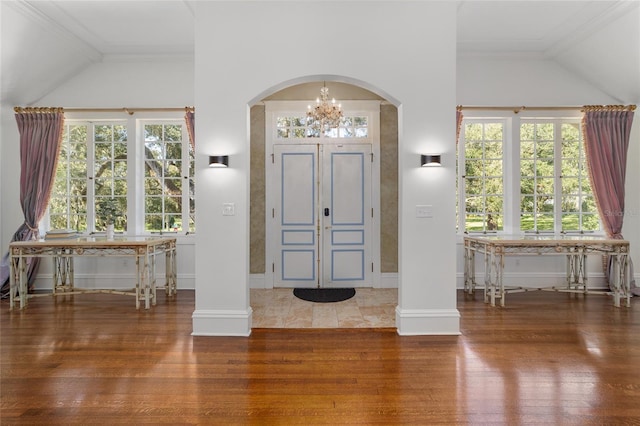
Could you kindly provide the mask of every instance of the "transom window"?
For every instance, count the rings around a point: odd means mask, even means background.
[[[321,137],[330,138],[369,138],[369,121],[367,116],[346,116],[342,117],[338,126],[325,130],[314,129],[307,126],[307,118],[305,114],[300,116],[278,116],[276,119],[276,139],[304,138],[317,138]]]

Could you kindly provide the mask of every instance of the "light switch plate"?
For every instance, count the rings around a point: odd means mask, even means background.
[[[223,203],[222,215],[225,216],[234,216],[235,214],[235,204],[233,203]]]
[[[433,209],[432,205],[417,205],[416,208],[416,217],[419,218],[432,218],[433,216]]]

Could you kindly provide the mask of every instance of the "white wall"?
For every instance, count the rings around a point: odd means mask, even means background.
[[[196,109],[200,118],[196,121],[197,145],[198,225],[196,263],[196,310],[194,314],[194,335],[250,334],[251,312],[248,295],[248,253],[249,165],[248,108],[251,102],[290,84],[321,79],[355,82],[399,103],[401,132],[399,145],[400,171],[400,285],[397,323],[400,334],[455,334],[459,332],[459,316],[456,308],[454,211],[455,177],[455,3],[434,2],[196,2]],[[439,170],[424,170],[419,168],[419,154],[426,151],[442,152],[445,166]],[[206,169],[206,157],[213,154],[230,154],[230,168],[225,170]],[[434,219],[416,219],[415,205],[433,203]],[[221,205],[230,202],[235,203],[236,215],[222,217]],[[200,250],[205,245],[211,250]]]
[[[19,145],[19,136],[12,106],[2,103],[0,107],[1,118],[0,129],[1,145],[0,150],[0,182],[2,186],[0,188],[0,229],[1,255],[4,256],[13,235],[18,228],[24,221],[19,201],[19,184],[20,168]]]

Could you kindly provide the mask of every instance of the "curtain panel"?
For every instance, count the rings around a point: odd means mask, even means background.
[[[12,241],[25,241],[39,238],[38,224],[46,211],[53,184],[63,135],[64,115],[62,108],[25,108],[15,107],[15,116],[20,136],[20,202],[24,216],[24,222],[13,235]],[[39,265],[39,259],[34,257],[28,265],[29,288],[31,288]],[[8,281],[3,272],[3,281],[2,291],[5,292]]]
[[[461,127],[463,119],[463,114],[460,106],[458,106],[456,110],[456,144],[458,144]]]
[[[187,106],[186,109],[185,120],[189,137],[189,141],[194,152],[195,152],[195,114],[193,108]]]
[[[624,110],[612,110],[590,109],[586,108],[582,121],[586,155],[589,168],[590,179],[605,231],[610,238],[622,239],[621,231],[623,223],[625,196],[625,181],[628,147],[634,111]]]
[[[614,239],[623,239],[622,232],[625,203],[625,181],[627,161],[627,154],[634,112],[633,107],[615,106],[609,107],[585,106],[582,123],[586,156],[591,184],[604,229],[608,237]],[[605,275],[610,283],[609,277],[611,270],[611,259],[606,259],[605,264]],[[632,291],[638,294],[633,277],[633,268],[630,263],[630,271],[632,283]]]

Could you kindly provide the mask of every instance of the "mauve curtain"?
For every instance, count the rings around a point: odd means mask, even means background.
[[[189,141],[195,153],[195,115],[194,111],[190,108],[186,106],[186,111],[185,120],[189,137]]]
[[[463,115],[460,107],[457,107],[456,112],[456,143],[458,143],[460,134],[463,117]]]
[[[13,235],[12,241],[25,241],[39,238],[38,224],[47,208],[54,179],[62,137],[64,118],[62,108],[16,108],[16,119],[20,137],[20,201],[24,216],[24,222]],[[28,268],[28,275],[30,288],[37,271],[39,262],[39,258],[32,258]],[[3,282],[3,293],[7,286],[8,282]]]
[[[609,238],[618,239],[623,239],[621,232],[623,224],[625,200],[625,180],[627,160],[627,153],[634,112],[628,107],[606,107],[586,106],[582,122],[586,156],[589,167],[590,179],[596,202],[604,228]]]

